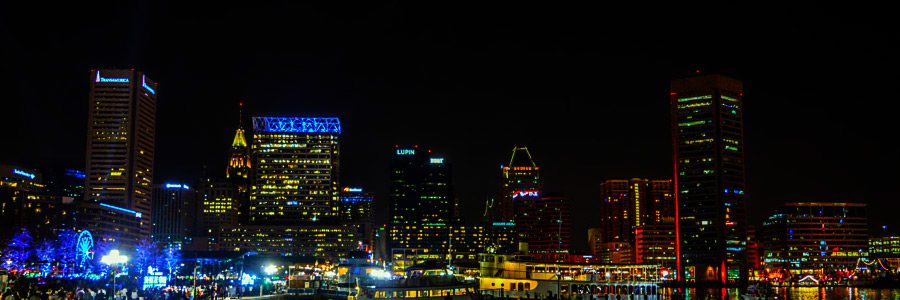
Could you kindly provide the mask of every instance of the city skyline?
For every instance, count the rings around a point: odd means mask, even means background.
[[[894,49],[853,35],[877,36],[878,30],[862,24],[836,32],[835,47],[817,55],[803,56],[803,48],[783,57],[771,53],[739,64],[730,59],[766,48],[768,39],[750,35],[733,56],[719,54],[679,59],[653,56],[665,52],[651,46],[657,42],[639,42],[635,55],[603,50],[596,60],[573,40],[563,37],[558,49],[537,46],[504,55],[528,39],[512,33],[509,41],[492,42],[482,50],[472,49],[487,35],[469,27],[457,29],[432,21],[420,30],[403,27],[410,36],[393,36],[373,32],[379,37],[424,51],[419,55],[409,52],[388,55],[398,69],[381,74],[390,64],[364,61],[390,52],[395,47],[377,47],[367,54],[360,44],[350,43],[319,33],[310,40],[336,44],[304,50],[304,44],[267,44],[248,55],[230,64],[203,57],[201,46],[182,54],[152,44],[171,32],[175,41],[185,41],[189,35],[175,33],[176,26],[193,23],[175,14],[175,24],[156,28],[157,21],[133,21],[132,37],[99,44],[43,62],[41,53],[72,46],[102,24],[85,21],[79,29],[53,29],[74,36],[54,38],[62,45],[32,40],[27,31],[3,31],[22,60],[3,71],[4,90],[12,91],[12,113],[3,121],[18,146],[3,149],[4,163],[37,168],[82,168],[84,157],[88,70],[96,67],[137,68],[160,83],[155,181],[197,182],[204,164],[211,174],[223,174],[234,131],[238,102],[246,102],[248,115],[266,114],[336,116],[343,120],[341,185],[360,186],[375,192],[380,211],[386,211],[388,164],[393,144],[426,144],[454,162],[454,191],[463,206],[480,212],[486,196],[497,194],[497,167],[507,160],[510,147],[527,146],[539,160],[545,188],[552,193],[561,193],[586,209],[574,211],[578,235],[599,223],[587,219],[599,210],[599,185],[603,180],[621,178],[671,178],[672,169],[667,90],[669,80],[691,76],[698,67],[703,74],[723,72],[745,82],[746,86],[747,201],[750,224],[758,224],[771,208],[786,202],[811,201],[867,202],[873,226],[898,226],[886,213],[895,208],[890,188],[897,176],[872,176],[899,163],[882,137],[890,134],[889,112],[868,106],[808,105],[823,100],[850,103],[864,99],[883,106],[891,94],[877,86],[889,87],[892,77],[872,78],[876,67],[845,66],[840,63],[821,65],[819,60],[831,53],[853,50],[864,64],[876,65],[878,56]],[[818,45],[833,40],[826,30],[807,32],[810,27],[782,23]],[[335,35],[350,32],[361,22],[345,19],[343,27],[329,31]],[[300,45],[298,58],[274,50],[283,45]],[[636,127],[634,136],[598,134]],[[515,117],[532,118],[528,123],[511,125],[506,122]],[[227,29],[207,38],[219,45]],[[793,36],[783,32],[771,39],[790,42]],[[463,69],[484,66],[486,74],[473,74]],[[866,41],[878,49],[857,48],[854,42]],[[38,85],[51,87],[34,95],[26,93]],[[536,56],[541,58],[524,66],[519,59]],[[586,242],[577,237],[572,243],[583,250]],[[690,41],[676,41],[671,48],[690,45]],[[405,16],[410,22],[427,21],[418,16]],[[556,79],[550,77],[568,69],[573,72]],[[490,24],[484,15],[475,24]],[[552,34],[538,31],[537,36],[547,38]],[[731,39],[717,38],[712,43],[724,43]],[[52,70],[53,80],[41,79]],[[428,55],[450,58],[449,63]],[[567,27],[557,24],[552,33]],[[280,20],[259,25],[279,25]],[[576,33],[589,32],[587,25]],[[128,44],[132,39],[149,41]],[[275,51],[273,58],[260,57]],[[886,66],[898,63],[891,57]],[[508,77],[495,82],[492,77]]]

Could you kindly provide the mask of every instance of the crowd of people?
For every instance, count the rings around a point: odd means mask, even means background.
[[[145,289],[119,284],[115,290],[109,282],[94,282],[82,280],[50,279],[45,281],[39,278],[20,278],[11,276],[3,289],[0,289],[0,300],[210,300],[241,299],[243,292],[239,286],[206,285],[200,286],[160,287]]]

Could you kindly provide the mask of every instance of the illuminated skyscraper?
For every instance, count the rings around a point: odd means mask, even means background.
[[[238,213],[239,205],[234,195],[236,190],[231,181],[214,181],[206,179],[199,187],[200,198],[202,202],[200,208],[201,228],[206,234],[197,232],[199,236],[205,236],[207,239],[207,249],[216,249],[218,245],[218,237],[223,228],[230,227],[238,224]],[[200,241],[193,241],[196,243]]]
[[[187,184],[175,183],[157,184],[154,188],[152,206],[152,220],[153,224],[151,234],[151,238],[154,242],[179,245],[178,247],[192,243],[192,237],[197,234],[196,230],[200,222],[197,212],[198,204],[198,199],[197,190],[190,188]]]
[[[243,116],[242,113],[243,102],[240,103],[241,112],[239,112],[239,126],[235,133],[232,143],[228,164],[226,170],[226,177],[234,190],[231,197],[233,197],[239,217],[239,222],[246,222],[249,217],[249,198],[250,176],[252,164],[251,160],[250,151],[245,136],[245,131],[242,125]]]
[[[347,223],[356,228],[356,235],[365,247],[370,249],[374,244],[374,225],[375,217],[373,205],[374,197],[372,193],[363,191],[361,187],[344,187],[340,196],[342,219]]]
[[[335,222],[340,215],[339,206],[338,181],[340,121],[336,118],[266,117],[253,117],[254,130],[252,147],[253,163],[253,172],[250,196],[250,221],[255,224],[310,225],[325,222]]]
[[[157,85],[142,72],[131,70],[91,70],[87,143],[85,198],[77,213],[78,229],[88,229],[99,239],[117,243],[122,246],[135,245],[140,239],[150,237],[150,218],[155,144]]]
[[[493,221],[504,222],[514,222],[517,213],[514,209],[513,201],[519,200],[530,197],[535,198],[539,197],[542,184],[539,174],[539,169],[534,162],[530,153],[527,147],[514,147],[512,153],[509,163],[505,166],[501,166],[501,195],[499,203],[495,205],[496,212],[494,214],[497,218]]]
[[[409,147],[402,147],[396,146],[393,154],[391,180],[391,248],[396,251],[400,249],[427,249],[434,252],[446,253],[449,241],[449,226],[454,225],[452,188],[450,182],[450,167],[444,158],[430,154],[431,150],[423,149],[417,146]]]
[[[345,256],[348,251],[356,248],[358,239],[355,235],[355,228],[342,220],[339,199],[339,178],[338,174],[340,121],[336,118],[268,117],[253,117],[254,132],[251,147],[252,168],[251,173],[249,223],[232,226],[223,225],[218,238],[218,247],[223,251],[256,251],[262,254],[292,256],[314,256],[334,259]],[[241,138],[239,134],[235,139],[239,147]]]
[[[671,100],[677,216],[678,248],[679,255],[678,268],[686,281],[725,283],[746,279],[745,203],[744,156],[742,106],[742,82],[720,75],[709,75],[676,80],[671,83]]]

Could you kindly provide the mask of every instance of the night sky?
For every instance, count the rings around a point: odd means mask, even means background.
[[[159,83],[156,181],[197,181],[205,164],[213,175],[223,176],[228,149],[238,122],[237,102],[244,101],[249,115],[340,116],[342,127],[341,185],[356,185],[376,192],[381,208],[386,208],[389,160],[394,144],[419,144],[442,154],[453,164],[455,190],[464,212],[481,212],[484,199],[498,192],[499,165],[508,160],[513,145],[528,146],[541,170],[547,192],[568,195],[576,208],[573,241],[576,248],[585,249],[586,227],[598,225],[598,190],[601,180],[639,177],[667,179],[673,175],[668,90],[669,80],[701,73],[721,73],[744,80],[748,215],[754,225],[771,209],[786,201],[847,201],[868,203],[872,226],[898,227],[898,167],[897,134],[898,33],[890,15],[875,8],[827,7],[809,3],[759,7],[658,7],[647,3],[633,7],[491,4],[364,3],[330,7],[280,3],[241,8],[221,2],[205,5],[158,1],[121,1],[104,5],[75,1],[51,5],[41,2],[25,8],[0,3],[0,67],[2,94],[0,163],[42,168],[84,167],[90,68],[138,68]]]

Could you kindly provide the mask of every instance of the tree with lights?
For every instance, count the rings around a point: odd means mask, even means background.
[[[40,270],[43,277],[49,274],[51,270],[51,264],[54,260],[56,249],[52,242],[48,240],[44,240],[34,251],[34,254],[38,259],[40,266]]]
[[[178,263],[181,258],[180,251],[172,244],[168,244],[164,250],[163,256],[163,260],[168,272],[169,276],[168,280],[171,281],[173,276],[177,269]]]
[[[135,257],[133,263],[139,274],[138,273],[140,279],[147,273],[147,267],[157,267],[157,257],[160,257],[161,252],[157,244],[145,238],[139,242],[135,249]]]
[[[56,244],[56,251],[54,257],[55,260],[60,263],[62,271],[65,273],[69,272],[71,267],[74,267],[76,263],[76,251],[77,253],[76,244],[77,232],[70,229],[64,229],[57,235]]]
[[[7,246],[4,252],[4,262],[7,266],[8,269],[19,268],[24,267],[27,260],[30,257],[33,239],[28,230],[23,228],[7,242]]]

